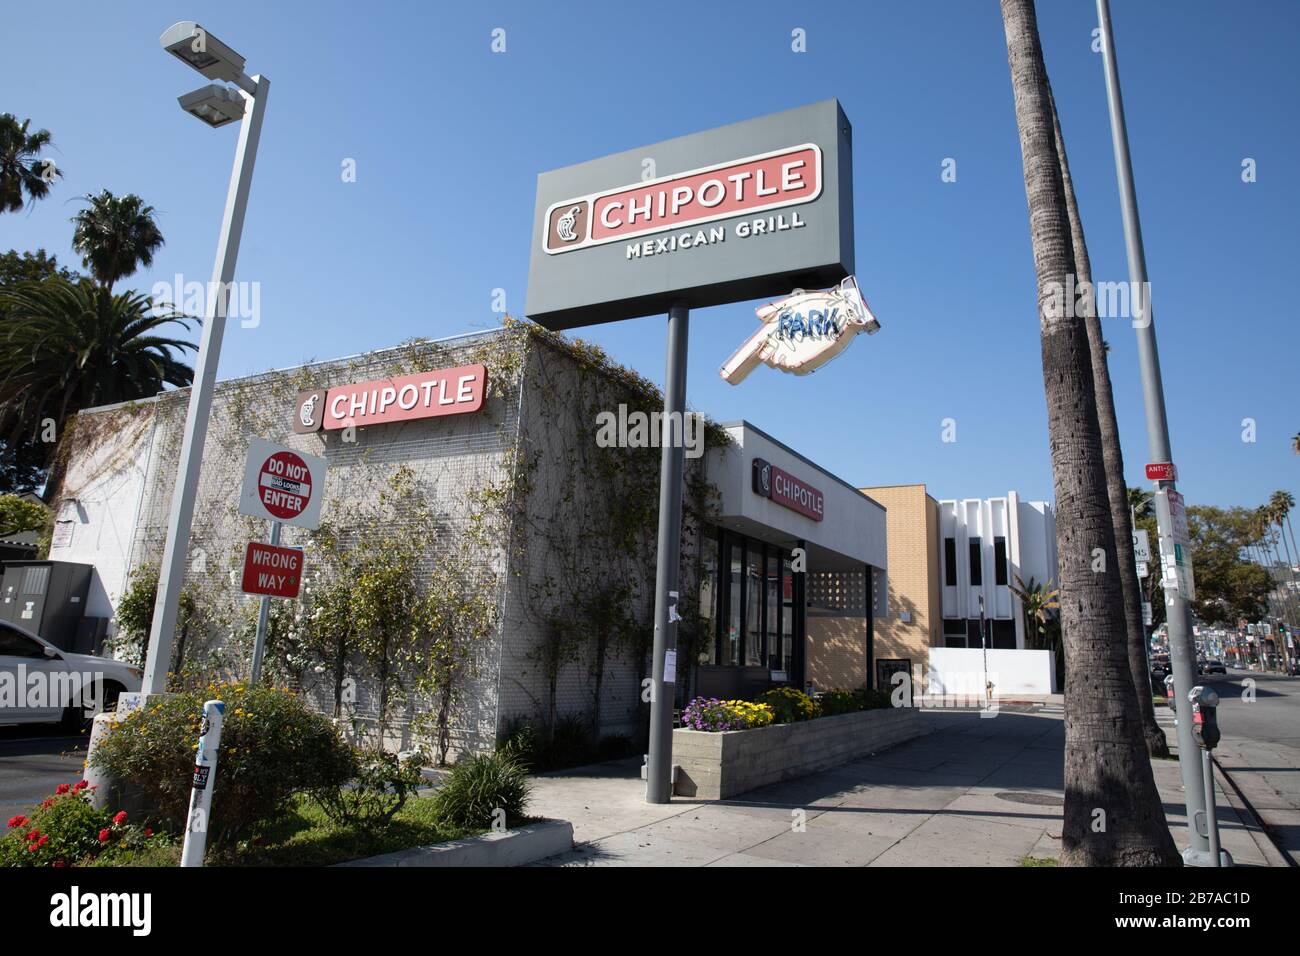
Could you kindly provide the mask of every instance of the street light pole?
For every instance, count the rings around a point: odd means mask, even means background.
[[[1173,463],[1164,397],[1143,246],[1108,0],[1097,0],[1106,87],[1131,286],[1131,300],[1139,302],[1141,311],[1135,324],[1151,462]],[[1169,494],[1177,489],[1172,476],[1157,481],[1155,504],[1165,597],[1169,648],[1175,688],[1174,698],[1177,717],[1179,760],[1189,824],[1190,844],[1182,856],[1187,865],[1210,866],[1217,864],[1211,853],[1203,774],[1193,730],[1192,704],[1188,696],[1195,682],[1195,654],[1189,601],[1177,577],[1174,525]]]
[[[142,688],[145,695],[165,693],[181,592],[187,563],[191,525],[222,340],[226,322],[228,298],[236,264],[258,143],[270,84],[265,76],[240,77],[235,78],[246,102],[218,243],[194,374],[159,579]]]

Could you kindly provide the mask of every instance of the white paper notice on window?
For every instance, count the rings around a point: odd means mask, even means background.
[[[663,679],[665,683],[675,683],[675,678],[677,655],[676,649],[665,651],[663,674]]]

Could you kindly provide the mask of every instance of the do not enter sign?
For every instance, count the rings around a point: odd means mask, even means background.
[[[250,444],[240,505],[241,514],[269,519],[314,530],[318,527],[326,468],[325,460],[297,452],[261,439],[253,439]]]

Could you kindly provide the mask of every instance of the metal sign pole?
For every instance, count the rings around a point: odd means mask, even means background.
[[[670,802],[672,794],[672,718],[675,695],[678,614],[677,610],[684,459],[685,395],[688,343],[689,310],[683,302],[673,302],[668,315],[668,341],[664,396],[664,415],[661,425],[661,467],[655,597],[655,619],[652,664],[652,688],[648,762],[646,803],[663,804]],[[673,438],[673,421],[678,423],[678,430]]]
[[[261,595],[260,606],[252,657],[250,685],[256,685],[259,679],[264,652],[265,639],[269,616],[269,609],[271,599],[269,595]],[[272,521],[269,543],[273,547],[279,545],[282,525],[280,521]]]
[[[1115,51],[1108,0],[1097,0],[1106,86],[1129,269],[1134,295],[1140,295],[1142,312],[1135,324],[1151,462],[1173,463],[1150,296],[1145,293],[1149,286]],[[1193,730],[1192,707],[1187,695],[1195,682],[1195,656],[1189,599],[1182,589],[1191,576],[1181,578],[1176,566],[1173,516],[1168,493],[1176,490],[1172,472],[1156,481],[1157,491],[1155,501],[1168,629],[1168,641],[1175,688],[1174,699],[1177,713],[1179,762],[1185,796],[1190,844],[1182,856],[1188,865],[1213,866],[1208,838],[1194,823],[1206,815],[1204,780]]]

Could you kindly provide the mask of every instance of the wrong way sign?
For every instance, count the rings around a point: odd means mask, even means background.
[[[300,592],[303,563],[303,553],[301,549],[275,546],[258,542],[250,542],[247,547],[243,569],[241,589],[244,593],[263,595],[282,598],[297,598]]]
[[[239,508],[240,513],[315,530],[319,525],[327,464],[324,459],[304,454],[259,438],[250,441]]]

